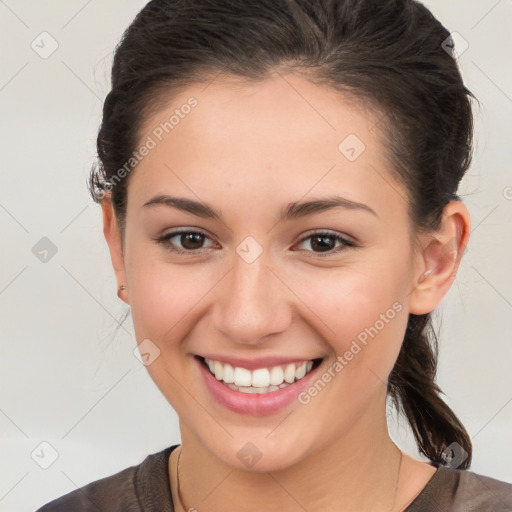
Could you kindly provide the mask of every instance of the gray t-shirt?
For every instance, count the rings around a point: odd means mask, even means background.
[[[168,461],[170,453],[180,445],[174,445],[159,452],[149,455],[141,464],[127,468],[116,474],[97,480],[71,492],[41,507],[35,512],[175,512],[169,484]],[[512,512],[512,484],[476,474],[469,471],[453,469],[448,467],[434,465],[438,469],[425,487],[404,512]]]

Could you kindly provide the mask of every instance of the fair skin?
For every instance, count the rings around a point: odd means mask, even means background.
[[[346,101],[340,94],[294,75],[276,76],[259,83],[235,84],[219,77],[205,89],[204,84],[191,86],[174,97],[170,105],[144,122],[141,142],[192,95],[199,103],[137,166],[130,175],[124,248],[109,197],[102,200],[104,231],[118,283],[128,286],[120,297],[131,307],[137,343],[149,338],[161,353],[146,369],[179,416],[182,445],[180,464],[180,492],[186,507],[204,511],[397,511],[401,510],[426,486],[436,468],[404,453],[396,500],[394,496],[400,455],[389,436],[386,421],[386,382],[400,350],[409,315],[432,312],[450,289],[470,234],[470,219],[466,207],[456,200],[446,207],[438,232],[418,235],[419,248],[412,244],[405,188],[391,177],[376,123],[378,118]],[[270,356],[291,356],[305,360],[323,358],[317,374],[322,375],[361,332],[397,303],[402,308],[307,405],[295,400],[277,413],[252,415],[232,411],[214,400],[198,374],[197,353],[232,354],[247,359]],[[336,195],[367,205],[371,210],[338,207],[278,222],[279,213],[290,203]],[[164,205],[143,208],[144,203],[160,193],[206,203],[222,214],[222,220],[202,217]],[[332,240],[333,248],[327,257],[307,235],[319,230],[340,234],[357,244],[354,248]],[[350,162],[337,148],[348,134],[356,134],[367,148],[356,160]],[[181,227],[205,234],[203,244],[190,245],[184,237],[175,236],[164,245],[153,239]],[[250,235],[264,251],[250,264],[236,252],[238,245]],[[262,456],[250,469],[236,454],[250,441]],[[176,449],[169,460],[170,484],[177,512],[184,509],[176,503]],[[190,251],[185,255],[172,252],[169,247]]]

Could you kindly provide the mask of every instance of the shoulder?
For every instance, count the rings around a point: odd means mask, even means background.
[[[167,465],[169,454],[178,445],[167,448],[159,452],[148,455],[140,464],[129,467],[115,474],[92,482],[48,503],[40,508],[36,512],[132,512],[140,512],[146,510],[145,504],[159,504],[159,510],[172,512],[172,502],[170,494]]]
[[[406,512],[488,512],[512,512],[512,484],[465,470],[454,469],[444,466],[440,466],[425,488],[406,510]]]
[[[455,510],[480,510],[488,512],[512,512],[512,484],[468,471],[447,468],[443,468],[444,472],[447,473],[447,481],[451,482],[454,493],[454,503],[456,506]]]

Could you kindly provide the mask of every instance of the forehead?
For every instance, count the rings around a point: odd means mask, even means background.
[[[154,132],[157,137],[183,134],[201,136],[207,135],[204,140],[205,151],[209,141],[218,144],[226,140],[226,136],[243,139],[245,152],[252,146],[257,150],[256,142],[264,142],[268,151],[272,148],[271,140],[276,144],[292,143],[298,153],[302,148],[297,143],[311,141],[312,145],[304,149],[319,151],[318,137],[325,139],[325,145],[336,149],[342,137],[350,133],[358,136],[363,143],[374,143],[381,135],[377,127],[382,116],[374,104],[339,92],[330,87],[315,84],[303,77],[290,74],[274,74],[265,80],[253,81],[230,77],[214,77],[212,81],[177,89],[165,107],[166,100],[164,95],[157,112],[145,119],[142,135]],[[193,97],[196,104],[192,110],[188,105]],[[165,130],[165,124],[171,120],[172,127]],[[194,122],[183,122],[188,118],[193,118]],[[164,129],[164,133],[159,134],[159,127]],[[279,134],[279,139],[273,139],[274,134]]]
[[[250,82],[216,77],[212,82],[190,86],[173,95],[168,104],[146,119],[141,131],[140,144],[151,139],[152,150],[136,167],[129,192],[132,204],[140,205],[152,194],[165,193],[164,188],[200,198],[215,195],[221,199],[222,193],[242,195],[248,202],[267,200],[270,189],[276,201],[297,200],[310,192],[314,195],[334,193],[362,202],[372,202],[377,210],[391,201],[398,208],[397,197],[406,198],[403,189],[391,176],[383,139],[378,128],[380,114],[326,86],[320,86],[296,75],[276,75],[260,82]]]

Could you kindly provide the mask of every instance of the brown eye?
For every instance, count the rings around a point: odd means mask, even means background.
[[[327,236],[321,235],[319,236],[315,236],[311,238],[311,247],[316,250],[323,252],[331,250],[336,246],[336,239],[332,236]]]
[[[306,245],[306,251],[308,247],[313,250],[311,252],[320,256],[327,256],[335,254],[349,247],[355,247],[355,243],[348,240],[338,234],[329,232],[315,232],[306,237],[303,238],[300,243]],[[337,243],[341,244],[336,248]]]
[[[201,253],[203,249],[209,248],[204,246],[205,241],[210,239],[208,236],[200,232],[194,231],[175,231],[154,239],[159,243],[163,245],[167,250],[180,254],[188,254]]]
[[[180,235],[180,241],[182,245],[185,249],[192,250],[199,249],[204,242],[204,238],[205,238],[202,234],[198,233],[186,233]]]

